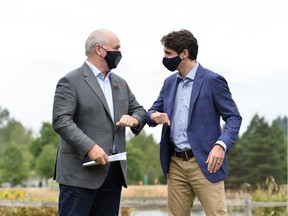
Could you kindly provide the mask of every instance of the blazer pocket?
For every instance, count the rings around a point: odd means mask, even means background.
[[[129,104],[126,98],[123,98],[119,100],[119,104],[120,108],[119,106],[119,111],[122,113],[126,113],[127,115],[128,112]]]
[[[121,105],[126,103],[126,98],[123,98],[119,100]]]

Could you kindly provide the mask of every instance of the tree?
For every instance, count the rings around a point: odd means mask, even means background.
[[[0,130],[6,125],[10,118],[9,115],[9,111],[6,109],[2,109],[0,106]]]
[[[163,180],[162,176],[163,176],[160,164],[159,154],[160,154],[159,146],[154,140],[152,135],[146,135],[144,130],[138,135],[136,136],[131,138],[128,142],[127,146],[129,146],[129,149],[127,150],[129,158],[133,157],[128,150],[135,149],[140,149],[138,150],[142,153],[138,155],[138,158],[133,159],[134,161],[138,160],[141,164],[141,169],[140,167],[141,170],[143,166],[143,170],[142,177],[147,176],[148,184],[154,184],[154,180],[159,180],[159,179]],[[130,162],[128,166],[132,165],[131,164]]]
[[[225,183],[226,187],[233,188],[238,188],[243,183],[243,179],[242,179],[245,173],[245,168],[246,167],[242,166],[242,162],[244,161],[243,152],[244,149],[242,147],[240,142],[239,144],[239,137],[238,137],[233,147],[227,152],[226,157],[228,157],[229,165],[229,176]]]
[[[276,142],[277,144],[277,146],[275,146],[275,150],[276,148],[278,154],[277,161],[277,168],[279,165],[279,173],[276,173],[278,174],[273,176],[277,179],[277,181],[278,183],[287,184],[287,140],[287,136],[284,136],[284,131],[280,126],[276,120],[272,122],[271,129],[270,134],[271,132],[271,138],[275,144]],[[286,130],[287,128],[287,117],[286,119]]]
[[[41,143],[45,145],[46,144],[52,144],[55,146],[53,147],[58,147],[59,140],[59,136],[58,135],[54,130],[51,124],[52,123],[44,122],[43,121],[42,126],[40,132]]]
[[[245,150],[244,156],[246,156],[245,165],[247,173],[246,175],[248,179],[247,179],[249,183],[253,184],[258,183],[265,182],[267,176],[275,176],[280,170],[275,166],[277,163],[277,151],[275,151],[275,144],[270,135],[270,129],[268,124],[265,120],[264,117],[260,118],[256,115],[252,120],[250,129],[246,135],[247,137],[243,136],[244,139],[248,139],[249,143],[246,143],[245,147],[246,151]]]
[[[31,130],[27,130],[21,123],[13,119],[14,120],[11,120],[6,124],[4,128],[2,128],[1,135],[4,144],[5,143],[10,142],[12,141],[18,144],[22,145],[26,145],[31,141],[32,137],[32,132]]]
[[[52,125],[51,124],[47,122],[43,122],[40,131],[40,136],[32,140],[29,145],[29,149],[32,155],[36,158],[40,155],[42,151],[45,146],[50,144],[54,146],[56,148],[58,147],[59,139],[59,137],[53,129]],[[33,160],[35,161],[31,163],[31,166],[32,168],[36,166],[36,164],[37,160]]]
[[[45,179],[45,181],[49,178],[53,176],[54,171],[56,154],[59,140],[59,137],[53,129],[52,125],[51,124],[47,122],[43,122],[40,131],[40,136],[36,138],[30,143],[29,148],[29,149],[31,153],[34,157],[35,159],[31,162],[30,166],[34,169],[38,175]]]
[[[32,134],[31,130],[26,129],[22,124],[9,116],[9,110],[0,108],[0,182],[9,182],[13,186],[21,183],[28,178],[29,172],[28,168],[29,166],[30,156],[27,150],[28,144],[32,138]]]
[[[40,131],[40,136],[36,138],[31,142],[29,147],[30,151],[34,157],[38,157],[45,145],[51,144],[55,146],[53,147],[57,147],[59,142],[59,138],[58,134],[54,131],[52,126],[51,124],[47,122],[43,122]]]
[[[144,168],[141,161],[140,162],[140,158],[144,158],[143,157],[141,150],[138,148],[134,148],[133,144],[129,143],[128,142],[126,147],[127,149],[127,172],[128,184],[134,185],[138,183],[142,178],[144,172]]]
[[[20,184],[28,178],[28,165],[24,158],[20,147],[14,142],[9,142],[4,148],[4,152],[2,160],[0,162],[0,181],[3,182],[8,182],[13,186],[19,185]]]
[[[2,109],[0,106],[0,157],[1,159],[1,154],[3,154],[3,149],[4,147],[7,143],[12,141],[23,146],[27,146],[27,144],[31,141],[32,137],[32,131],[27,129],[18,121],[17,121],[9,116],[9,111],[6,109]],[[25,150],[27,149],[22,149]]]
[[[284,152],[283,149],[283,133],[279,127],[275,124],[270,127],[268,123],[265,121],[264,117],[260,117],[256,114],[251,121],[246,131],[239,140],[236,148],[234,149],[238,151],[233,159],[229,161],[229,166],[231,165],[238,173],[231,171],[230,180],[237,179],[237,184],[242,183],[248,183],[253,186],[257,184],[264,184],[267,176],[273,176],[278,182],[283,179],[283,172],[286,173],[287,169],[285,170],[283,163]],[[233,164],[234,160],[237,162],[239,167],[237,169],[237,164]]]
[[[47,144],[49,145],[45,145],[39,156],[37,157],[36,162],[36,167],[35,167],[37,174],[38,174],[43,178],[46,180],[51,177],[53,176],[54,171],[56,154],[57,150],[55,146],[52,144]]]
[[[287,138],[288,132],[288,120],[287,116],[282,117],[284,118],[279,117],[272,122],[272,124],[277,124],[282,131],[283,131],[285,137],[286,136]]]

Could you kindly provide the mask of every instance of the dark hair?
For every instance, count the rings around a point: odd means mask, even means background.
[[[163,45],[166,47],[174,50],[179,54],[185,49],[187,49],[189,52],[189,57],[191,60],[195,60],[197,59],[198,51],[198,45],[197,40],[191,32],[187,30],[183,29],[179,31],[173,31],[168,34],[163,36],[160,41],[161,41],[162,45]]]

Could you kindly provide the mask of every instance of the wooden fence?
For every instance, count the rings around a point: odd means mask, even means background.
[[[136,198],[126,198],[122,199],[121,206],[122,212],[122,216],[128,216],[130,215],[125,212],[129,212],[126,210],[132,208],[139,209],[148,209],[167,208],[167,200],[166,198],[144,197],[140,198],[138,197]],[[287,207],[288,210],[288,202],[257,202],[251,201],[251,196],[249,195],[245,195],[244,199],[234,200],[227,200],[226,205],[227,203],[227,207],[240,207],[244,209],[245,211],[245,215],[248,216],[252,216],[252,209],[255,207],[267,208],[278,207]],[[196,208],[201,208],[201,203],[197,200],[196,200],[193,205]]]
[[[122,198],[121,203],[121,216],[129,216],[129,209],[133,208],[137,209],[148,209],[167,208],[167,198],[147,197],[135,197],[133,198]],[[270,207],[288,207],[288,202],[255,202],[251,201],[251,195],[245,195],[244,199],[240,200],[227,200],[227,207],[242,207],[245,211],[245,216],[252,216],[252,209],[255,207],[265,207],[263,208]],[[37,203],[27,202],[5,201],[0,201],[0,206],[21,207],[29,206],[32,207],[57,207],[58,203]],[[197,199],[194,203],[194,207],[201,207],[201,205]]]

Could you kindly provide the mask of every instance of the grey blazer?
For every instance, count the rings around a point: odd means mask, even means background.
[[[133,133],[137,135],[142,129],[146,123],[146,111],[137,101],[125,80],[113,73],[110,76],[114,107],[114,118],[115,122],[113,122],[105,97],[95,75],[85,62],[81,67],[65,75],[57,84],[54,99],[52,120],[54,129],[60,136],[60,142],[57,154],[54,178],[58,183],[68,185],[92,189],[96,189],[100,187],[104,181],[108,172],[110,164],[108,163],[103,166],[97,166],[83,167],[82,164],[90,160],[87,154],[89,150],[95,143],[99,145],[103,148],[107,155],[111,155],[113,141],[115,141],[118,154],[126,151],[125,134],[125,127],[116,126],[115,123],[120,119],[123,114],[128,114],[135,118],[140,122],[140,126],[136,129],[131,129]],[[127,174],[126,161],[120,161],[125,182],[122,186],[127,187]]]

